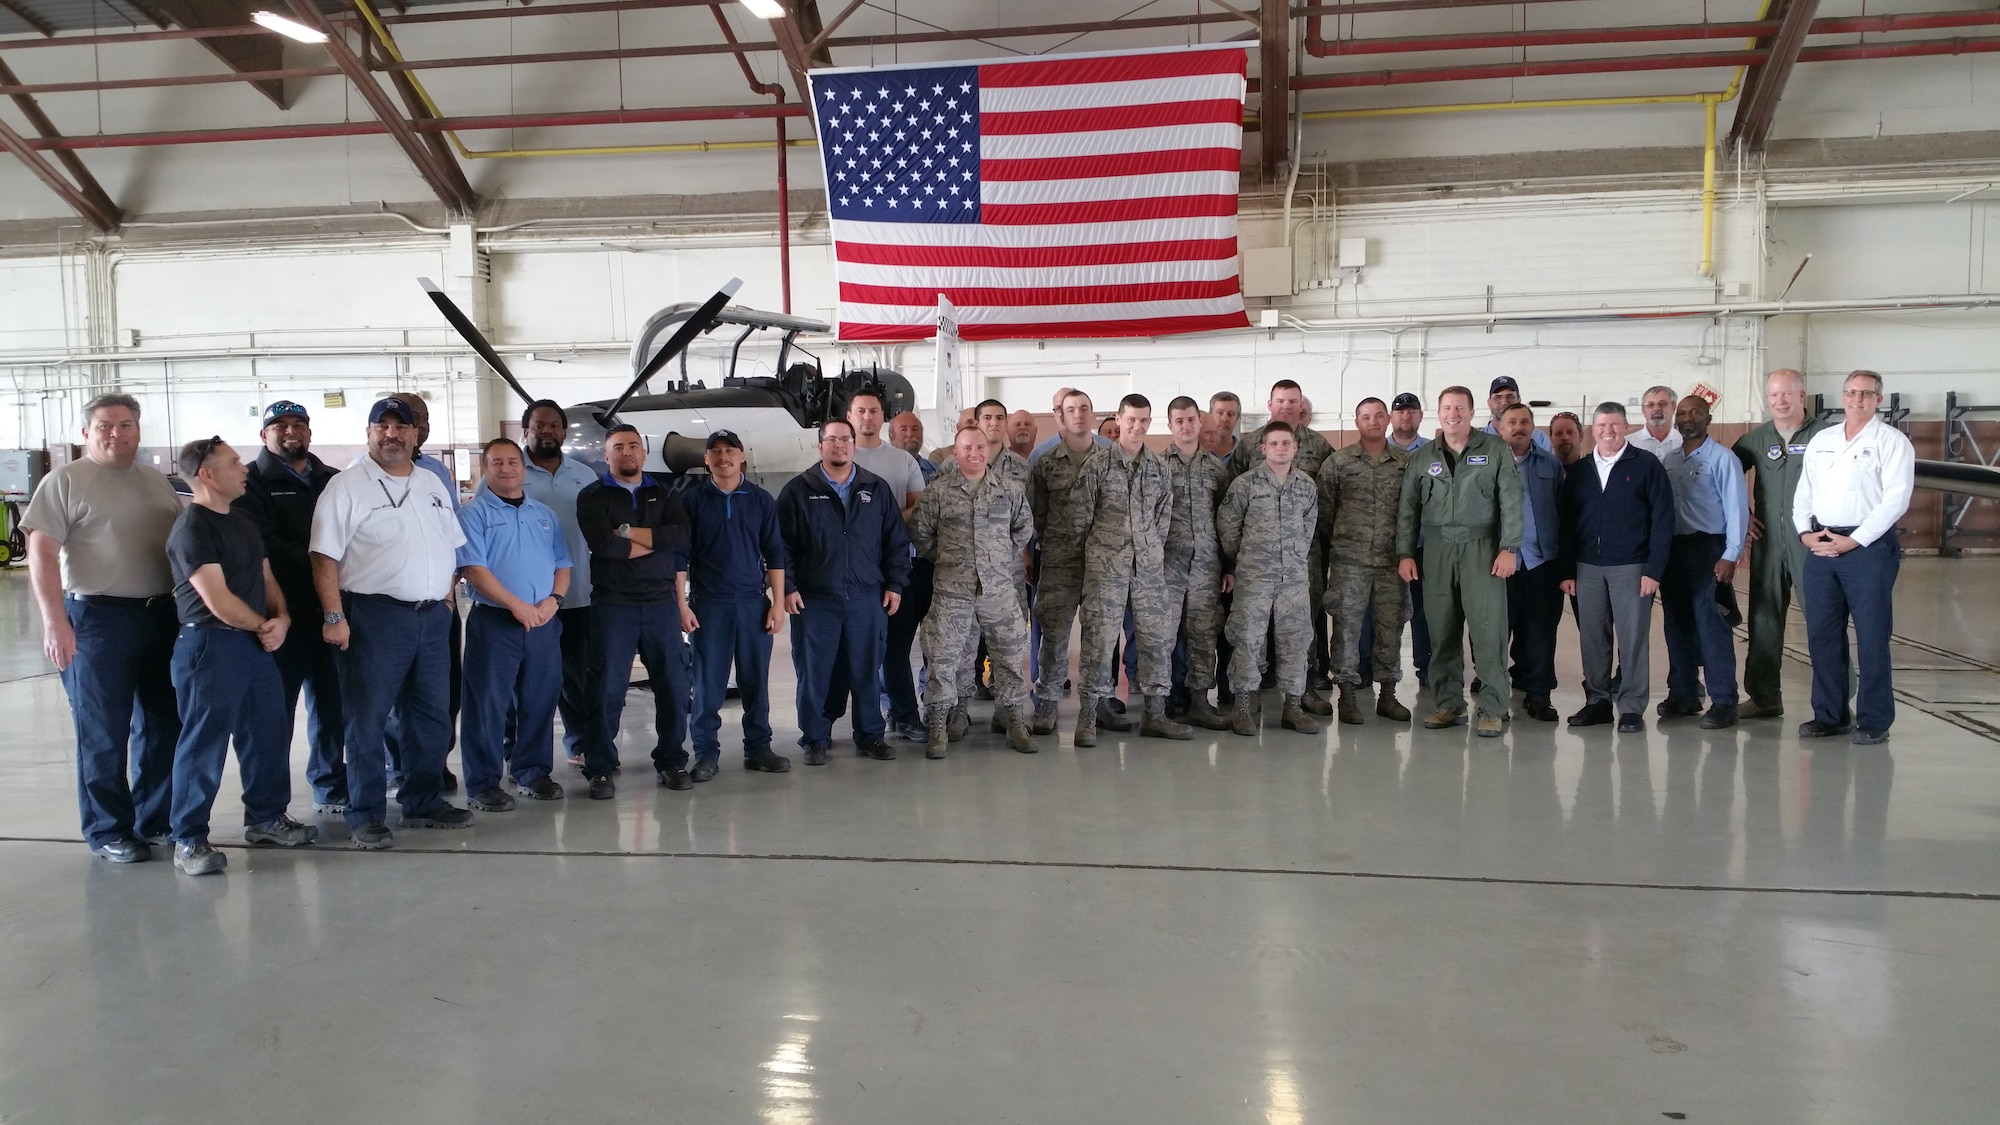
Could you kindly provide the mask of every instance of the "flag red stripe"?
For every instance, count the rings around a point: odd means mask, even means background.
[[[1116,285],[1031,288],[972,287],[901,287],[842,282],[839,287],[841,301],[880,305],[903,305],[934,308],[940,293],[959,306],[1016,307],[1063,305],[1115,304],[1170,300],[1205,300],[1231,296],[1240,293],[1239,279],[1234,277],[1212,281],[1191,281]]]
[[[980,129],[983,136],[1014,136],[1157,128],[1194,124],[1233,124],[1242,121],[1242,102],[1233,98],[1137,105],[980,114]]]
[[[1046,180],[1065,180],[1200,171],[1238,171],[1241,166],[1240,150],[1233,148],[1201,148],[1169,151],[1027,159],[983,160],[980,170],[981,181],[1010,182]]]
[[[1208,315],[1075,322],[960,324],[960,338],[971,340],[1000,339],[1142,337],[1249,327],[1248,313],[1234,312]],[[837,331],[842,341],[918,341],[930,339],[937,331],[933,318],[922,323],[905,325],[841,322]]]
[[[861,264],[938,267],[1051,268],[1233,258],[1237,255],[1237,239],[1212,239],[1046,247],[956,246],[836,242],[836,261]]]
[[[1239,201],[1235,195],[1203,195],[1162,197],[1045,204],[982,204],[981,221],[988,226],[1041,225],[1236,215]]]
[[[1207,74],[1247,74],[1247,51],[1240,49],[1214,49],[1192,51],[986,64],[979,67],[979,85],[985,88],[1050,86],[1177,77]]]

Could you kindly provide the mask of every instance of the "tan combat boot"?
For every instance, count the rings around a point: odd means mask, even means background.
[[[1236,694],[1231,719],[1231,728],[1235,734],[1243,736],[1256,736],[1260,727],[1255,707],[1256,701],[1252,692],[1242,691]]]
[[[1298,700],[1298,705],[1301,711],[1312,715],[1323,716],[1331,716],[1334,712],[1334,707],[1329,703],[1316,690],[1308,689]]]
[[[1058,703],[1054,700],[1045,700],[1037,703],[1032,724],[1032,733],[1039,736],[1053,734],[1058,720]]]
[[[1364,721],[1358,702],[1355,688],[1347,684],[1341,684],[1337,704],[1337,713],[1339,722],[1348,725],[1362,725]]]
[[[1317,734],[1320,728],[1316,720],[1304,710],[1300,696],[1286,695],[1281,717],[1281,725],[1303,734]]]
[[[1156,737],[1177,740],[1190,740],[1192,736],[1191,728],[1186,724],[1169,719],[1166,712],[1165,696],[1149,695],[1145,697],[1143,718],[1139,731],[1142,737]]]
[[[1408,722],[1411,717],[1410,711],[1397,700],[1393,684],[1385,683],[1379,685],[1379,696],[1376,706],[1376,715],[1398,722]]]
[[[1126,732],[1133,730],[1133,723],[1130,717],[1112,707],[1110,696],[1096,700],[1096,725],[1104,729],[1116,732]]]
[[[1210,730],[1219,731],[1231,729],[1230,719],[1221,713],[1210,703],[1208,691],[1192,692],[1186,716],[1192,724]]]
[[[1029,724],[1022,714],[1023,708],[1010,708],[1008,712],[1007,733],[1009,743],[1017,751],[1023,753],[1036,753],[1038,749],[1033,741]]]
[[[1073,744],[1076,748],[1089,748],[1097,745],[1097,736],[1099,713],[1098,701],[1088,696],[1079,696],[1080,703],[1077,721],[1074,731]]]
[[[927,739],[925,754],[927,759],[942,759],[946,757],[949,743],[948,729],[949,717],[949,709],[941,707],[933,707],[928,714],[926,723]]]

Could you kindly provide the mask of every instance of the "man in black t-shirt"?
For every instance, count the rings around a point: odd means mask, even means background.
[[[175,753],[172,819],[176,867],[191,876],[221,872],[227,860],[208,844],[209,821],[230,743],[234,739],[244,786],[245,842],[294,847],[317,842],[318,829],[300,824],[286,815],[291,792],[283,682],[273,655],[283,643],[290,624],[285,598],[271,570],[256,523],[230,505],[244,493],[248,470],[238,454],[218,437],[191,442],[179,450],[179,469],[192,488],[194,500],[176,520],[166,542],[180,627],[171,671],[183,722]]]

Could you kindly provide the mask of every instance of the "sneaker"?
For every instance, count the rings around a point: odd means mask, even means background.
[[[1784,710],[1781,700],[1774,699],[1763,701],[1755,700],[1739,708],[1739,719],[1749,719],[1777,718],[1783,716]]]
[[[861,747],[862,754],[872,759],[882,761],[894,760],[896,756],[895,749],[886,741],[879,738],[866,740]]]
[[[372,821],[359,828],[352,829],[350,833],[353,846],[362,850],[378,850],[390,848],[394,843],[393,834],[382,821]]]
[[[96,855],[112,863],[123,864],[146,862],[151,858],[150,846],[145,842],[131,837],[121,837],[104,843],[91,846],[91,851]]]
[[[339,815],[348,811],[350,799],[345,791],[335,791],[322,798],[316,798],[313,806],[316,813]]]
[[[718,769],[717,759],[711,758],[698,758],[690,769],[689,774],[692,781],[698,783],[709,781],[717,775]]]
[[[1466,711],[1462,708],[1455,709],[1439,709],[1426,716],[1423,721],[1423,726],[1428,729],[1444,729],[1464,725],[1467,721]]]
[[[746,753],[744,766],[747,770],[759,772],[782,773],[791,770],[791,759],[767,750]]]
[[[265,823],[247,826],[243,832],[247,844],[291,847],[310,845],[318,842],[320,835],[318,827],[304,825],[281,813],[277,818]]]
[[[567,761],[569,765],[579,770],[583,770],[587,764],[585,755],[578,753],[567,755]]]
[[[474,822],[473,812],[442,802],[423,815],[413,817],[405,815],[402,825],[409,827],[454,830],[470,828]]]
[[[1698,697],[1670,693],[1656,708],[1656,714],[1663,719],[1671,719],[1696,716],[1702,713],[1701,701]]]
[[[219,873],[226,868],[227,861],[225,856],[211,847],[207,840],[179,843],[175,846],[173,863],[177,869],[188,875],[197,876]]]
[[[1851,734],[1851,743],[1855,745],[1877,745],[1887,741],[1889,737],[1889,730],[1871,731],[1857,727]]]
[[[1475,727],[1477,736],[1483,738],[1498,738],[1504,733],[1504,721],[1503,717],[1480,712],[1477,719]]]
[[[588,796],[590,800],[605,800],[614,797],[616,793],[616,787],[613,778],[608,774],[602,774],[589,779]]]
[[[671,790],[682,791],[692,788],[693,783],[687,770],[680,768],[656,770],[656,776],[661,786]]]
[[[1854,729],[1852,723],[1824,723],[1817,720],[1810,720],[1800,725],[1797,733],[1801,739],[1812,739],[1830,737],[1848,733]]]
[[[468,805],[474,809],[487,812],[500,812],[513,811],[516,806],[515,800],[502,789],[497,786],[490,786],[468,798]]]
[[[922,723],[914,722],[901,722],[894,725],[894,732],[897,737],[906,741],[921,743],[926,741],[928,736],[926,728]]]
[[[526,785],[517,787],[522,796],[536,801],[549,801],[560,800],[565,797],[565,791],[559,783],[555,783],[550,777],[544,775],[534,779]]]

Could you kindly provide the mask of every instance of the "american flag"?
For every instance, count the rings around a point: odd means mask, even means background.
[[[955,65],[813,72],[811,80],[836,251],[839,297],[838,336],[844,340],[918,340],[933,335],[939,294],[956,304],[961,334],[966,339],[1153,336],[1247,326],[1237,267],[1237,212],[1246,55],[1236,47]]]

